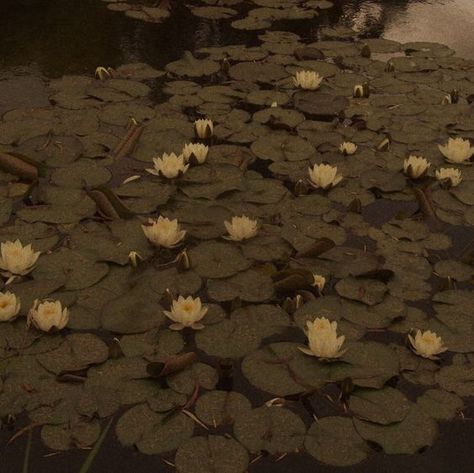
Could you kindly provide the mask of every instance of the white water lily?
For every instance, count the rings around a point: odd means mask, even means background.
[[[21,304],[19,298],[14,294],[8,291],[4,292],[0,292],[0,322],[4,322],[12,320],[17,316],[21,308]]]
[[[451,187],[456,187],[461,183],[462,179],[462,174],[460,170],[453,168],[441,168],[435,171],[436,180],[440,181],[448,181]]]
[[[437,359],[437,355],[448,350],[444,345],[441,338],[436,333],[429,330],[422,332],[418,330],[414,338],[410,333],[408,336],[410,342],[415,353],[420,356],[426,358],[434,360]]]
[[[185,237],[186,231],[181,229],[177,219],[171,220],[160,215],[157,219],[148,218],[148,225],[142,225],[142,229],[148,240],[156,246],[160,246],[168,248],[176,247]]]
[[[236,216],[232,217],[231,221],[225,221],[224,224],[229,234],[228,236],[224,236],[224,238],[235,241],[240,241],[254,237],[257,233],[258,229],[258,224],[257,220],[253,220],[243,214],[242,216]]]
[[[278,103],[275,101],[274,100],[271,104],[271,108],[276,108],[278,107]]]
[[[345,336],[337,336],[337,321],[330,322],[327,318],[321,317],[323,318],[317,318],[312,322],[307,320],[307,333],[309,344],[309,348],[305,347],[298,347],[303,353],[325,359],[334,359],[340,357],[346,350],[340,350],[345,340]]]
[[[195,132],[197,137],[203,139],[207,139],[213,136],[213,124],[212,120],[208,119],[199,119],[194,122]]]
[[[322,81],[325,77],[320,76],[317,72],[309,70],[305,70],[301,71],[298,71],[293,78],[294,86],[307,90],[315,90],[319,88]]]
[[[342,154],[347,155],[353,155],[356,151],[358,147],[357,145],[351,142],[344,142],[339,146],[339,150]]]
[[[317,287],[320,293],[323,291],[324,287],[325,287],[326,279],[324,276],[317,274],[313,274],[313,281],[312,285],[315,287]]]
[[[310,183],[314,186],[312,187],[321,188],[325,190],[335,186],[341,181],[343,177],[341,175],[337,175],[337,166],[332,166],[328,164],[315,164],[313,167],[308,169],[310,181]]]
[[[474,147],[471,146],[469,140],[465,140],[460,137],[455,138],[449,138],[447,143],[444,145],[438,145],[439,150],[444,156],[448,162],[460,164],[468,161],[474,153]]]
[[[69,311],[67,307],[63,308],[60,301],[45,301],[40,303],[39,300],[35,300],[33,305],[28,314],[28,324],[33,324],[37,329],[48,332],[53,328],[59,330],[63,329],[67,324],[69,320]]]
[[[428,170],[431,165],[425,158],[420,156],[411,155],[404,160],[403,168],[405,175],[413,179],[418,179],[422,177],[426,174]]]
[[[190,295],[186,298],[179,296],[177,300],[173,299],[170,311],[164,311],[165,315],[173,321],[174,323],[170,325],[170,329],[175,330],[180,330],[186,327],[190,327],[197,330],[204,328],[204,325],[200,322],[207,312],[209,308],[203,307],[199,297],[194,299]]]
[[[170,179],[178,177],[181,174],[185,173],[189,167],[189,164],[185,164],[185,160],[183,155],[176,155],[175,153],[167,154],[165,152],[161,158],[153,158],[154,168],[152,169],[146,169],[147,172],[154,175],[161,175],[165,177]]]
[[[30,244],[23,246],[18,238],[15,242],[9,241],[1,243],[0,248],[0,268],[2,275],[9,277],[17,275],[21,276],[31,272],[40,255],[40,252],[35,252]]]
[[[189,161],[192,157],[197,163],[201,164],[205,162],[209,151],[209,147],[203,144],[199,143],[189,143],[184,146],[182,153],[186,161]]]

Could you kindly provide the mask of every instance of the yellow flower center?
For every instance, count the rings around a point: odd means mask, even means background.
[[[189,303],[185,303],[183,306],[183,310],[187,312],[190,312],[193,308],[193,304]]]
[[[8,300],[7,300],[3,299],[5,300],[0,300],[0,309],[2,309],[6,308],[9,304]]]

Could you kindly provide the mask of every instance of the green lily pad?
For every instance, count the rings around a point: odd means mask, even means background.
[[[194,473],[198,471],[201,473],[243,473],[246,471],[249,461],[248,453],[242,445],[232,438],[226,438],[222,436],[211,435],[207,437],[194,437],[183,444],[178,450],[176,454],[175,461],[176,468],[179,473]]]
[[[298,415],[287,409],[280,407],[268,407],[264,406],[248,412],[243,413],[237,417],[234,426],[234,433],[237,439],[252,453],[258,453],[265,450],[271,454],[278,454],[296,451],[302,447],[306,430],[305,424]]]
[[[356,419],[354,419],[354,424],[358,433],[365,439],[380,445],[387,454],[414,454],[424,447],[431,446],[434,442],[438,433],[437,424],[432,418],[428,416],[417,406],[413,406],[403,421],[386,426],[379,425]]]
[[[147,406],[142,404],[134,407],[127,411],[118,421],[116,427],[116,434],[121,444],[125,446],[136,445],[140,452],[150,455],[154,455],[161,454],[173,451],[177,448],[186,440],[192,436],[194,429],[194,424],[192,420],[184,414],[180,413],[173,415],[168,419],[164,419],[166,414],[160,414],[153,411]]]
[[[351,419],[340,417],[325,417],[313,423],[307,433],[304,444],[306,449],[309,454],[319,461],[335,466],[343,467],[353,465],[365,460],[370,453],[370,448],[366,443],[358,434],[352,423]]]
[[[450,420],[454,418],[463,407],[464,404],[461,398],[454,394],[440,389],[430,389],[417,399],[416,403],[424,413],[437,420]]]
[[[210,391],[199,397],[196,403],[195,412],[199,419],[208,425],[215,427],[234,423],[236,418],[247,415],[251,410],[251,403],[247,398],[238,392],[226,391]]]
[[[208,293],[210,298],[219,302],[229,301],[239,297],[242,301],[255,302],[263,302],[269,300],[273,294],[273,283],[271,277],[265,273],[254,270],[246,270],[226,279],[214,280],[208,281]]]
[[[349,405],[350,408],[358,419],[365,420],[378,424],[387,425],[402,421],[407,415],[410,409],[411,402],[399,391],[390,387],[386,387],[380,390],[371,390],[361,389],[357,390],[350,396]]]
[[[189,251],[189,255],[192,267],[201,277],[210,278],[223,278],[231,276],[238,272],[250,268],[251,262],[244,257],[238,248],[228,243],[212,242],[203,242]]]

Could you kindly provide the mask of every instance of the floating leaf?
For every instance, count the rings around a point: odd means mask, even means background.
[[[304,443],[305,447],[309,454],[321,462],[340,467],[354,465],[366,459],[370,452],[370,449],[366,443],[358,434],[350,418],[336,417],[325,417],[313,423],[309,429]]]
[[[235,439],[214,435],[206,437],[195,437],[189,440],[178,449],[175,459],[176,468],[179,473],[194,473],[198,471],[201,473],[243,473],[246,471],[249,461],[248,453]]]

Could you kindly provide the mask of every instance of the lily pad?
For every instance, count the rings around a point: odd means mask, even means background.
[[[352,423],[351,419],[340,417],[325,417],[313,423],[309,429],[304,444],[306,449],[310,455],[321,462],[340,467],[353,465],[365,460],[370,453],[370,448],[366,443],[358,434]]]

